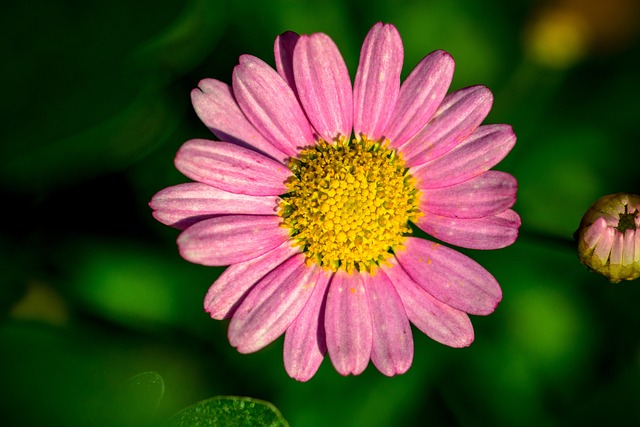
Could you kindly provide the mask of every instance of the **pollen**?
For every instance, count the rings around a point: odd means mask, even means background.
[[[389,148],[389,140],[373,141],[363,136],[352,140],[343,138],[335,142],[329,143],[321,139],[312,147],[303,149],[296,158],[290,160],[289,167],[293,175],[286,184],[288,192],[281,197],[278,213],[283,219],[282,226],[288,228],[294,245],[300,246],[306,255],[308,264],[317,264],[331,271],[366,271],[373,274],[381,264],[385,264],[395,249],[401,248],[406,238],[412,232],[408,221],[414,221],[422,215],[419,208],[421,194],[415,185],[415,181],[398,152]]]

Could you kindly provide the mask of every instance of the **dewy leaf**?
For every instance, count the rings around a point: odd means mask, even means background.
[[[282,416],[275,406],[268,402],[246,397],[226,396],[218,396],[197,403],[177,413],[167,423],[167,427],[205,427],[212,426],[219,427],[223,426],[236,427],[249,426],[256,427],[271,426],[275,427],[279,426],[288,427],[288,423]]]

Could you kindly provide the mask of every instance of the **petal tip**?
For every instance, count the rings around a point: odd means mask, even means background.
[[[479,102],[484,104],[488,104],[489,109],[493,104],[494,100],[494,96],[491,90],[487,86],[481,85],[473,86],[474,90],[478,93]]]
[[[473,330],[472,329],[468,335],[459,335],[447,343],[447,346],[454,348],[464,348],[468,347],[473,343],[475,338]]]
[[[432,55],[443,62],[445,62],[449,65],[455,65],[455,60],[451,54],[447,51],[442,49],[437,49],[428,55]]]

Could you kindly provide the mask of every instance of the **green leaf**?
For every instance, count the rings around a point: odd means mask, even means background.
[[[167,426],[171,427],[238,426],[253,426],[257,427],[266,426],[288,426],[287,422],[282,416],[275,406],[267,402],[247,397],[225,396],[220,396],[202,401],[179,412],[168,421]]]

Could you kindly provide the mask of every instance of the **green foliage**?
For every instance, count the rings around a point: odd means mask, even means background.
[[[270,403],[246,397],[226,396],[219,396],[200,402],[181,411],[168,421],[167,427],[254,427],[287,427],[288,424],[276,408]]]

